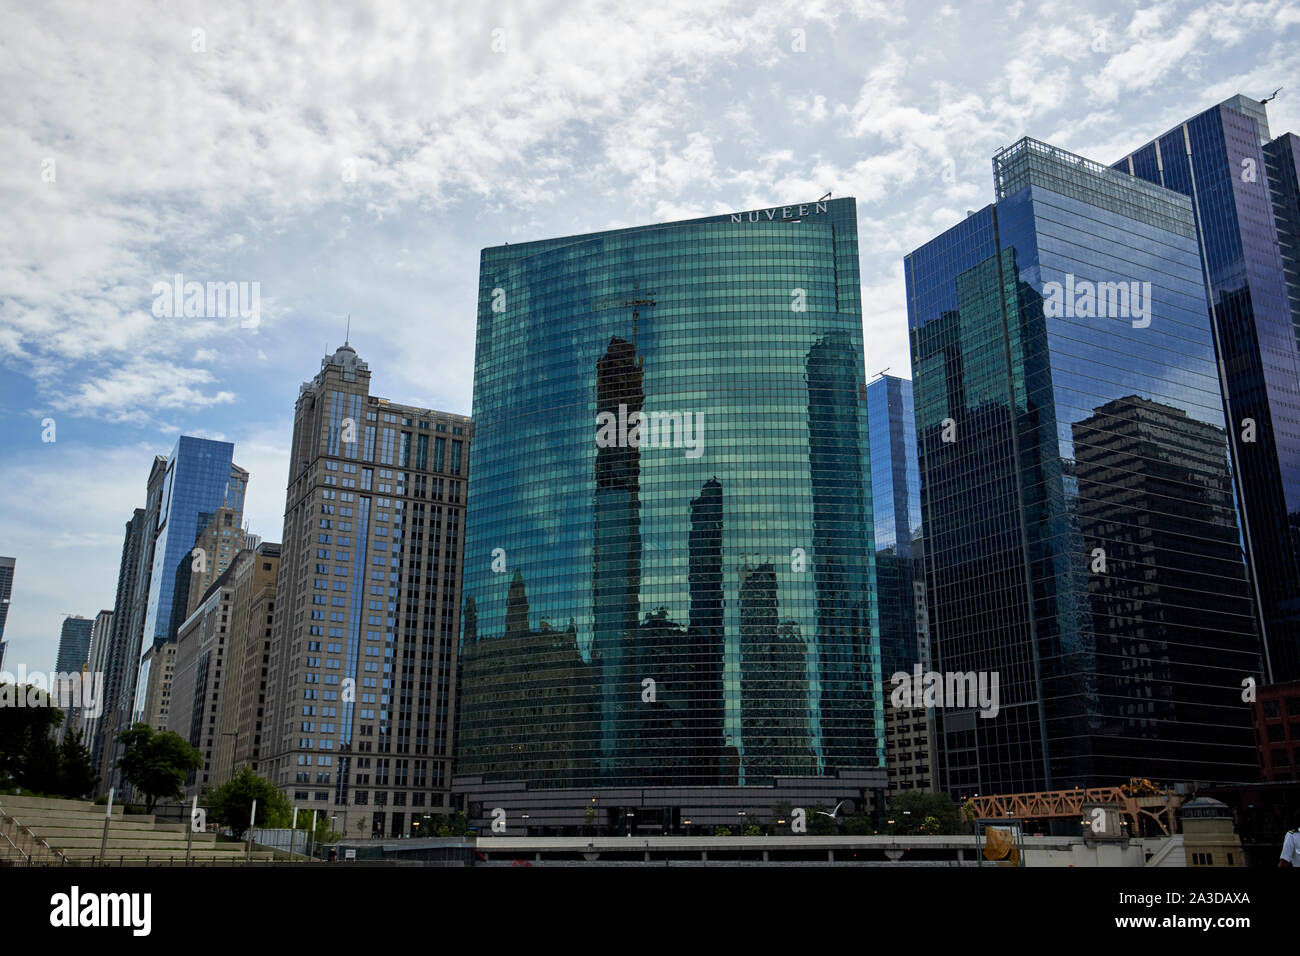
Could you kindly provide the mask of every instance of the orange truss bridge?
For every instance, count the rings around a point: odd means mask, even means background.
[[[1099,804],[1116,806],[1130,821],[1133,835],[1139,833],[1143,815],[1153,821],[1165,836],[1177,832],[1175,811],[1187,798],[1166,788],[1160,788],[1146,780],[1133,780],[1127,786],[1048,791],[973,797],[966,802],[977,818],[989,820],[1009,817],[1025,819],[1062,818],[1083,818],[1085,805]]]

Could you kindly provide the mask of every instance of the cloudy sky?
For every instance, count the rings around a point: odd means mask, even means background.
[[[247,512],[253,531],[279,541],[294,398],[352,318],[352,343],[372,368],[375,393],[406,403],[470,413],[477,262],[482,246],[816,199],[825,192],[858,197],[868,370],[909,375],[901,256],[992,199],[990,154],[1026,133],[1106,163],[1237,91],[1259,98],[1300,75],[1300,3],[893,2],[719,3],[700,2],[357,3],[277,2],[142,3],[0,0],[0,553],[18,557],[7,668],[52,669],[62,615],[112,607],[124,522],[142,501],[150,462],[184,433],[235,441],[237,462],[252,472]],[[259,283],[259,319],[155,316],[155,283],[186,280]],[[1268,105],[1273,132],[1300,131],[1300,84]]]

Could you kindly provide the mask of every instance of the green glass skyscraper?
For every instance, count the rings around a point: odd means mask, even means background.
[[[648,788],[601,803],[602,823],[668,829],[699,827],[723,785],[747,800],[783,800],[775,778],[796,778],[826,797],[861,799],[881,778],[879,678],[855,201],[838,199],[487,249],[482,253],[466,550],[456,785],[471,810],[528,809],[532,828],[577,825],[595,793],[610,788]]]

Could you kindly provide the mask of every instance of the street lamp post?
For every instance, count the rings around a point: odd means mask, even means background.
[[[233,736],[235,739],[232,749],[232,763],[230,776],[230,780],[233,780],[238,743],[239,731],[232,732],[221,732],[220,737]]]

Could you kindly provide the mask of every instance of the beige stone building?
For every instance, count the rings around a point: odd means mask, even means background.
[[[205,786],[216,786],[229,780],[241,764],[258,771],[269,647],[279,560],[278,545],[268,543],[236,552],[225,571],[211,585],[178,631],[169,729],[181,735],[204,754],[204,766],[186,780],[186,797],[199,794]]]
[[[1246,865],[1240,838],[1236,832],[1231,808],[1219,800],[1209,797],[1196,797],[1183,805],[1180,814],[1186,863],[1189,867],[1221,866],[1238,867]]]
[[[322,361],[319,375],[302,387],[296,404],[268,682],[268,704],[261,764],[297,807],[324,811],[349,837],[411,833],[424,815],[449,813],[464,514],[472,424],[467,417],[393,403],[370,394],[371,371],[347,343]]]
[[[248,534],[240,525],[242,511],[229,507],[222,507],[216,511],[199,533],[195,542],[195,549],[201,550],[202,555],[195,555],[193,551],[191,565],[186,616],[193,612],[210,587],[225,571],[239,552],[246,547],[256,548],[257,536]],[[242,469],[238,469],[245,477],[247,484],[247,473]]]
[[[933,722],[925,707],[894,707],[885,705],[885,752],[890,794],[913,790],[935,790],[932,768]]]
[[[156,729],[168,729],[172,683],[177,644],[170,642],[152,647],[141,657],[141,669],[143,673],[147,662],[147,681],[143,699],[143,711],[140,717],[141,721]]]

